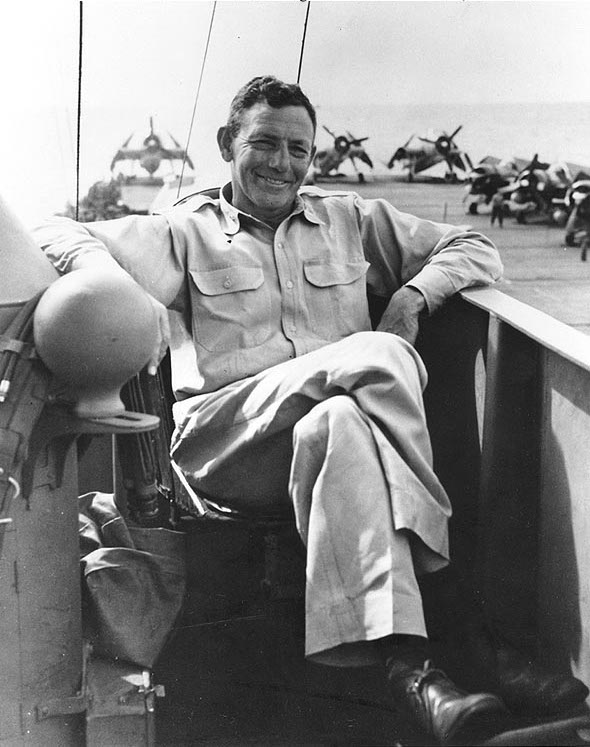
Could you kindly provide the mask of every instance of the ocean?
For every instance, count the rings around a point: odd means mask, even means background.
[[[518,157],[528,159],[538,152],[540,160],[572,162],[590,167],[590,101],[573,103],[512,103],[404,105],[365,105],[361,107],[355,104],[318,105],[318,147],[330,146],[333,141],[321,125],[326,126],[337,135],[349,131],[356,137],[369,137],[364,146],[374,162],[376,175],[390,173],[384,165],[396,149],[413,134],[431,136],[444,131],[450,134],[461,124],[462,128],[456,137],[456,144],[468,153],[474,164],[488,154],[502,158]],[[5,139],[2,155],[3,166],[0,182],[0,191],[26,223],[34,223],[46,215],[63,209],[67,201],[74,201],[76,192],[76,132],[75,111],[30,111],[29,116],[19,119],[19,142],[28,146],[14,149]],[[188,136],[192,101],[182,110],[175,109],[143,110],[98,108],[87,105],[83,112],[81,136],[80,193],[82,197],[94,182],[110,177],[110,164],[116,151],[133,131],[140,142],[149,133],[149,116],[153,116],[156,132],[171,133],[184,146]],[[216,111],[202,112],[197,109],[188,150],[195,167],[195,182],[187,191],[219,184],[228,178],[230,172],[219,156],[215,134],[227,108],[224,101]],[[352,168],[347,162],[342,170],[353,174]]]

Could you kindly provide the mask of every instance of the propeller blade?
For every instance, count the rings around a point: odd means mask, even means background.
[[[432,140],[425,137],[419,137],[418,139],[424,142],[426,142],[430,144],[436,144],[437,141]]]
[[[176,147],[182,150],[182,146],[180,144],[168,130],[168,134],[171,139],[174,143]]]
[[[324,130],[333,138],[336,139],[336,138],[335,134],[327,127],[328,126],[322,125]]]
[[[359,159],[366,164],[372,169],[373,167],[373,163],[371,159],[365,151],[362,151],[358,156]]]
[[[404,148],[408,148],[407,147],[414,136],[414,134],[412,134],[408,139],[404,145],[402,147]]]
[[[468,165],[470,170],[473,170],[473,164],[469,156],[465,151],[463,154],[463,155]]]
[[[450,141],[451,140],[458,134],[458,132],[462,129],[463,125],[458,126],[456,129],[449,137]]]

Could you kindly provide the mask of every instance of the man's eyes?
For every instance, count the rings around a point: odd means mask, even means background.
[[[255,146],[256,148],[270,150],[276,148],[276,144],[273,141],[260,139],[251,140],[251,144]]]
[[[303,158],[308,157],[309,153],[308,149],[305,148],[300,146],[291,146],[290,149],[291,154],[297,157]]]
[[[279,143],[275,141],[264,139],[256,139],[251,141],[251,143],[256,149],[263,150],[274,150],[280,147]],[[309,154],[309,150],[303,146],[295,144],[289,146],[289,151],[291,155],[300,158],[306,158]]]

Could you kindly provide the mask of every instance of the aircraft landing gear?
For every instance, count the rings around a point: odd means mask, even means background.
[[[471,215],[477,215],[478,213],[478,208],[477,203],[473,202],[469,205],[468,212]]]
[[[448,171],[450,172],[445,173],[445,182],[453,184],[457,183],[458,179],[457,175],[452,171]]]
[[[358,179],[359,183],[364,184],[366,180],[365,181],[365,177],[363,173],[359,172],[358,175]]]

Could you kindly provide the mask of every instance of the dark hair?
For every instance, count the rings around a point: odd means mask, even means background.
[[[243,113],[257,103],[266,101],[271,107],[279,108],[287,106],[303,106],[310,116],[315,134],[317,123],[316,113],[313,106],[298,84],[288,84],[270,75],[257,76],[244,85],[236,94],[231,102],[227,125],[228,135],[233,140],[240,130]]]

